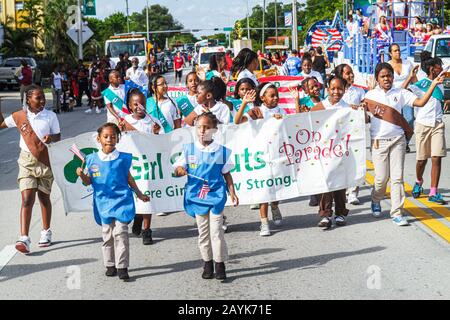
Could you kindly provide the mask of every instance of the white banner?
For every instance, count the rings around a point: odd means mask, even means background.
[[[366,151],[364,112],[347,109],[321,111],[288,116],[282,120],[271,119],[221,127],[214,137],[216,141],[232,150],[232,159],[235,164],[232,174],[237,194],[241,204],[263,203],[337,190],[362,184],[365,177]],[[133,132],[124,134],[117,147],[120,151],[132,153],[133,157],[131,172],[141,190],[150,196],[152,202],[145,204],[139,201],[137,205],[137,213],[183,211],[183,194],[186,177],[173,177],[172,165],[181,153],[184,144],[193,142],[196,134],[195,128],[183,128],[166,135],[155,136]],[[92,188],[82,185],[81,181],[76,175],[76,170],[82,162],[68,150],[75,143],[86,154],[96,152],[100,147],[96,141],[97,133],[87,133],[52,145],[49,150],[55,180],[62,192],[66,212],[92,211]]]

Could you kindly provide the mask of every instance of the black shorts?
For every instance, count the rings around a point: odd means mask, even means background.
[[[175,79],[180,78],[180,80],[182,79],[183,71],[184,70],[179,70],[181,71],[175,71],[175,78],[177,78]]]

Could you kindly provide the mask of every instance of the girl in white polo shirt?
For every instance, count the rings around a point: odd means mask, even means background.
[[[432,96],[426,105],[418,110],[415,124],[416,146],[416,157],[417,161],[416,166],[416,175],[417,179],[412,192],[413,198],[418,198],[423,192],[423,174],[428,160],[430,157],[432,162],[431,175],[431,186],[428,201],[443,205],[448,204],[438,192],[438,187],[441,170],[441,164],[442,158],[446,156],[445,125],[443,118],[443,105],[444,101],[443,86],[439,85],[434,90]],[[427,78],[421,80],[410,86],[410,88],[417,96],[422,97],[431,85],[434,79],[438,78],[443,69],[442,66],[442,60],[438,57],[432,58],[430,52],[424,51],[421,55],[422,59],[421,68],[427,74]],[[415,76],[415,72],[412,72],[408,80],[412,81]]]
[[[372,196],[372,202],[371,206],[373,217],[381,217],[381,208],[380,201],[384,198],[388,181],[391,180],[391,217],[394,223],[399,226],[404,226],[409,224],[402,214],[402,210],[405,199],[404,183],[403,176],[406,144],[405,133],[401,126],[387,121],[383,119],[384,113],[381,108],[378,108],[379,112],[371,117],[370,131],[372,143],[372,158],[375,169],[375,181]],[[381,63],[376,66],[375,76],[378,86],[366,94],[365,99],[373,101],[393,108],[396,112],[401,113],[404,106],[408,106],[423,107],[427,103],[431,96],[436,85],[443,82],[443,76],[434,80],[426,94],[420,99],[410,91],[400,88],[393,88],[394,75],[394,71],[391,65],[387,63]]]

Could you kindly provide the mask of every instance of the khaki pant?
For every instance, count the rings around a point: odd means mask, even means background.
[[[196,215],[197,226],[199,231],[198,244],[203,261],[209,261],[213,260],[218,263],[225,262],[228,258],[228,251],[224,235],[224,231],[222,227],[223,223],[223,214],[216,215],[211,213],[206,215]]]
[[[103,245],[102,247],[104,263],[105,267],[112,267],[114,266],[119,269],[128,268],[129,266],[129,243],[128,224],[124,224],[118,221],[114,221],[108,225],[102,225],[102,229]]]
[[[445,130],[445,122],[436,123],[434,127],[425,126],[421,124],[416,122],[415,132],[416,138],[416,160],[426,160],[432,157],[445,157],[447,153],[446,151]]]
[[[372,159],[374,164],[375,178],[374,187],[372,193],[372,199],[375,203],[381,201],[385,196],[388,181],[391,180],[391,217],[401,216],[405,200],[404,179],[404,166],[406,147],[406,140],[404,136],[391,139],[378,140],[378,148],[374,148],[374,144],[372,140]]]
[[[50,194],[54,178],[52,173],[51,168],[45,165],[39,161],[29,152],[21,150],[18,161],[19,171],[18,178],[19,188],[20,192],[31,189],[37,189],[42,192],[46,194]]]

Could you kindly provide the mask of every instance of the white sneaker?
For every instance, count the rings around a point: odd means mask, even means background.
[[[41,235],[40,240],[38,244],[39,247],[47,247],[51,245],[52,239],[52,233],[50,229],[46,230],[42,230],[41,232]]]
[[[84,112],[87,114],[88,114],[92,113],[92,109],[88,109]]]
[[[272,217],[273,221],[276,226],[280,226],[282,223],[282,216],[279,207],[271,207]]]
[[[21,236],[17,242],[16,241],[15,248],[16,250],[24,254],[28,254],[30,253],[31,239],[27,236]]]
[[[260,236],[270,236],[271,234],[269,224],[267,224],[261,223],[260,230]]]
[[[160,213],[155,214],[158,216],[166,216],[169,214],[162,212]]]
[[[355,194],[351,193],[347,196],[347,203],[354,205],[359,205],[360,203],[360,201]]]
[[[392,219],[393,223],[398,226],[408,226],[409,224],[409,223],[405,217],[401,216],[397,216],[393,218]]]
[[[101,108],[100,110],[97,106],[96,109],[96,113],[99,114],[101,113]]]

